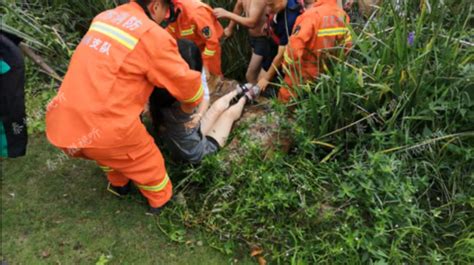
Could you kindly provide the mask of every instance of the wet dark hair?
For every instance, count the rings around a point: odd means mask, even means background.
[[[137,0],[135,1],[141,5],[148,6],[150,4],[152,0]]]
[[[142,8],[148,17],[151,19],[151,15],[148,9],[148,6],[152,0],[136,0],[136,1]]]
[[[150,111],[155,128],[159,128],[156,127],[161,119],[161,113],[158,109],[166,107],[170,107],[177,101],[167,90],[163,88],[157,88],[156,86],[149,100],[150,106]],[[180,55],[189,66],[193,70],[201,72],[203,67],[203,61],[202,63],[201,53],[199,49],[195,43],[189,40],[183,39],[179,39],[177,42]],[[184,89],[186,89],[187,84],[182,84]]]
[[[143,7],[144,7],[148,6],[151,2],[153,0],[136,0],[137,3]],[[171,4],[172,2],[172,0],[162,0],[163,2],[167,4]]]
[[[180,55],[186,62],[192,70],[198,71],[202,71],[203,64],[201,56],[201,53],[199,49],[195,43],[189,40],[185,39],[179,39],[177,42]]]

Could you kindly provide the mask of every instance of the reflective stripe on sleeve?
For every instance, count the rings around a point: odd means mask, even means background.
[[[205,49],[203,53],[205,55],[209,56],[213,56],[217,53],[216,52],[215,50],[210,50],[206,48]]]
[[[333,36],[344,35],[349,31],[348,28],[344,27],[337,27],[333,28],[329,28],[321,29],[318,31],[318,37]]]
[[[194,33],[194,28],[196,27],[192,26],[191,28],[184,30],[181,31],[181,36],[186,36],[193,35]]]
[[[188,103],[193,103],[200,99],[203,94],[204,94],[204,89],[202,83],[199,89],[195,95],[191,98],[183,101],[181,102]]]

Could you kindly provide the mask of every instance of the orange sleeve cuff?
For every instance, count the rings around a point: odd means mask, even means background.
[[[202,84],[200,83],[199,87],[193,97],[180,101],[183,104],[194,107],[195,106],[199,105],[202,101],[204,96],[204,89]]]
[[[220,53],[216,53],[213,57],[210,57],[204,56],[204,65],[211,74],[218,76],[222,76],[221,66],[221,62]]]

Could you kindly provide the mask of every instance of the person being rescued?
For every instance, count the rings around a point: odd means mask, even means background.
[[[155,129],[160,137],[164,140],[165,145],[170,151],[173,158],[178,161],[193,163],[199,163],[205,156],[216,152],[225,145],[233,125],[233,123],[241,117],[245,104],[256,99],[260,91],[258,87],[253,85],[247,84],[248,85],[238,87],[234,90],[216,100],[207,111],[200,112],[201,108],[194,114],[183,112],[180,107],[180,103],[165,89],[155,89],[150,98],[150,111]],[[192,41],[181,39],[178,43],[180,53],[183,58],[193,70],[202,71],[203,65],[199,48]],[[204,99],[202,104],[209,100],[209,95],[205,94]]]
[[[212,8],[206,4],[198,0],[170,0],[171,6],[167,21],[165,24],[167,31],[176,39],[187,39],[193,41],[198,47],[200,51],[205,69],[204,74],[208,72],[212,75],[222,79],[221,60],[221,48],[220,41],[223,36],[224,30],[219,22],[212,12]]]
[[[165,88],[180,103],[180,109],[185,113],[193,113],[196,106],[203,100],[203,90],[201,83],[201,74],[190,69],[179,53],[176,41],[158,24],[163,21],[170,6],[169,0],[137,0],[103,12],[94,18],[88,31],[74,52],[67,72],[58,93],[48,106],[46,117],[46,133],[49,141],[70,156],[94,160],[106,172],[109,183],[108,190],[117,195],[126,195],[130,190],[131,181],[135,184],[148,201],[151,213],[158,214],[162,207],[172,198],[172,185],[167,173],[162,155],[139,118],[155,86]]]
[[[337,55],[342,49],[347,53],[352,45],[352,40],[351,33],[348,27],[350,22],[349,17],[343,9],[339,7],[336,0],[317,0],[314,5],[298,18],[284,54],[284,68],[288,70],[285,75],[284,81],[288,88],[280,88],[279,95],[279,100],[283,102],[287,102],[296,95],[293,88],[302,82],[315,80],[318,76],[321,70],[325,69],[327,60],[330,55]]]

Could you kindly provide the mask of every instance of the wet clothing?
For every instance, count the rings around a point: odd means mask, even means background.
[[[171,152],[174,160],[195,163],[199,163],[206,155],[214,153],[218,151],[220,147],[216,140],[208,136],[203,136],[200,125],[194,128],[186,128],[184,124],[192,120],[191,115],[183,112],[177,104],[169,108],[160,108],[161,115],[160,124],[161,125],[160,132],[160,136],[163,137],[165,144]]]
[[[315,79],[319,74],[321,69],[326,69],[326,59],[328,54],[337,55],[343,49],[348,50],[352,44],[352,40],[350,31],[348,27],[350,21],[348,15],[337,4],[336,0],[320,0],[297,19],[293,33],[290,39],[284,55],[284,63],[287,69],[290,69],[290,74],[286,73],[285,80],[289,87],[294,83],[298,83],[301,77],[303,82]],[[279,98],[283,101],[288,101],[293,93],[286,89],[280,89],[280,93]]]
[[[263,57],[262,64],[262,68],[266,71],[270,68],[274,58],[278,52],[278,46],[274,43],[272,39],[265,36],[254,37],[250,36],[249,38],[250,42],[250,45],[253,50],[255,54]]]
[[[176,7],[177,19],[176,21],[169,24],[166,29],[176,39],[187,39],[193,41],[198,47],[202,54],[203,63],[210,73],[218,76],[222,76],[221,65],[221,52],[220,39],[222,38],[224,31],[222,26],[212,12],[212,8],[206,4],[198,0],[181,0],[177,1],[174,1]]]
[[[192,114],[185,113],[180,108],[179,104],[166,90],[162,89],[156,88],[150,98],[150,112],[152,116],[153,126],[158,133],[158,136],[163,139],[164,145],[170,152],[173,160],[194,163],[199,163],[206,155],[214,153],[218,151],[220,147],[216,140],[211,137],[202,135],[200,124],[194,128],[186,128],[185,123],[189,122],[192,118]]]
[[[49,141],[57,147],[80,151],[103,166],[107,166],[125,178],[133,180],[142,191],[152,191],[147,198],[152,207],[163,205],[169,199],[166,190],[171,188],[171,182],[166,180],[166,169],[160,152],[151,139],[139,117],[155,86],[166,88],[173,97],[184,104],[195,106],[199,104],[203,96],[200,73],[190,69],[179,54],[176,42],[165,30],[148,18],[143,9],[135,1],[104,12],[95,17],[88,31],[74,52],[66,75],[57,95],[48,106],[46,117],[46,133]],[[98,149],[102,150],[97,154],[89,151]],[[113,186],[122,184],[111,180]],[[120,163],[116,163],[115,157],[119,157]]]
[[[21,39],[15,36],[2,31],[0,34],[0,158],[12,158],[25,155],[28,140],[25,107],[25,97],[24,93],[25,75],[25,67],[22,53],[18,45]]]

